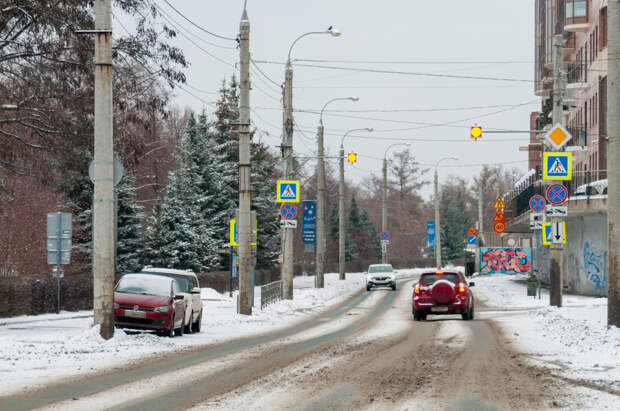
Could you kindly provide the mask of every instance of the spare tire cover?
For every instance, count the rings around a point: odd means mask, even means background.
[[[446,304],[450,302],[454,295],[454,284],[447,280],[437,280],[433,285],[431,291],[431,295],[433,299],[436,303],[442,304]]]

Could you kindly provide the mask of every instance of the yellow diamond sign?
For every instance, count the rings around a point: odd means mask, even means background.
[[[545,138],[545,142],[552,147],[557,150],[561,149],[565,145],[567,144],[570,139],[572,139],[572,135],[560,124],[558,123],[551,129],[546,133]]]

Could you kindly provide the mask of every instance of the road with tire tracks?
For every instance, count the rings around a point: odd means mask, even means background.
[[[269,410],[278,409],[314,410],[331,409],[444,409],[448,410],[545,409],[566,406],[566,383],[550,375],[548,371],[527,365],[525,360],[511,349],[507,339],[491,317],[510,313],[485,312],[485,306],[477,305],[478,315],[474,321],[462,321],[459,316],[429,316],[427,321],[413,322],[411,311],[411,280],[399,281],[398,290],[380,289],[359,292],[344,302],[302,323],[271,333],[171,354],[123,369],[116,369],[101,375],[64,380],[45,389],[0,399],[0,409],[51,409],[62,410],[107,409],[140,410],[196,409],[204,410],[219,409]]]

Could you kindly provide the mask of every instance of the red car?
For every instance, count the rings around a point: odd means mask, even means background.
[[[413,294],[412,309],[413,317],[415,321],[425,320],[428,314],[440,315],[451,314],[461,314],[463,320],[472,320],[474,317],[474,298],[470,288],[476,285],[472,282],[468,283],[460,272],[452,271],[431,271],[422,273],[418,281],[414,286]]]
[[[121,328],[146,329],[154,329],[170,337],[175,335],[182,336],[185,319],[185,303],[183,295],[176,280],[168,277],[144,274],[125,274],[115,287],[114,302],[115,326]]]

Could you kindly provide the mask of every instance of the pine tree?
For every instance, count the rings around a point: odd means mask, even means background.
[[[141,255],[142,243],[142,225],[144,218],[143,207],[136,202],[135,176],[127,171],[124,176],[116,187],[117,199],[117,238],[116,261],[116,271],[121,273],[138,271],[142,266]]]
[[[465,244],[464,244],[466,232],[471,225],[471,219],[466,211],[466,204],[461,191],[450,193],[443,190],[442,195],[441,242],[442,248],[442,260],[449,261],[458,258],[463,257]]]
[[[331,211],[328,219],[329,227],[329,234],[335,241],[339,241],[339,210],[337,205],[334,205]],[[358,256],[355,245],[351,238],[349,226],[345,222],[345,261],[350,261],[354,260]]]

